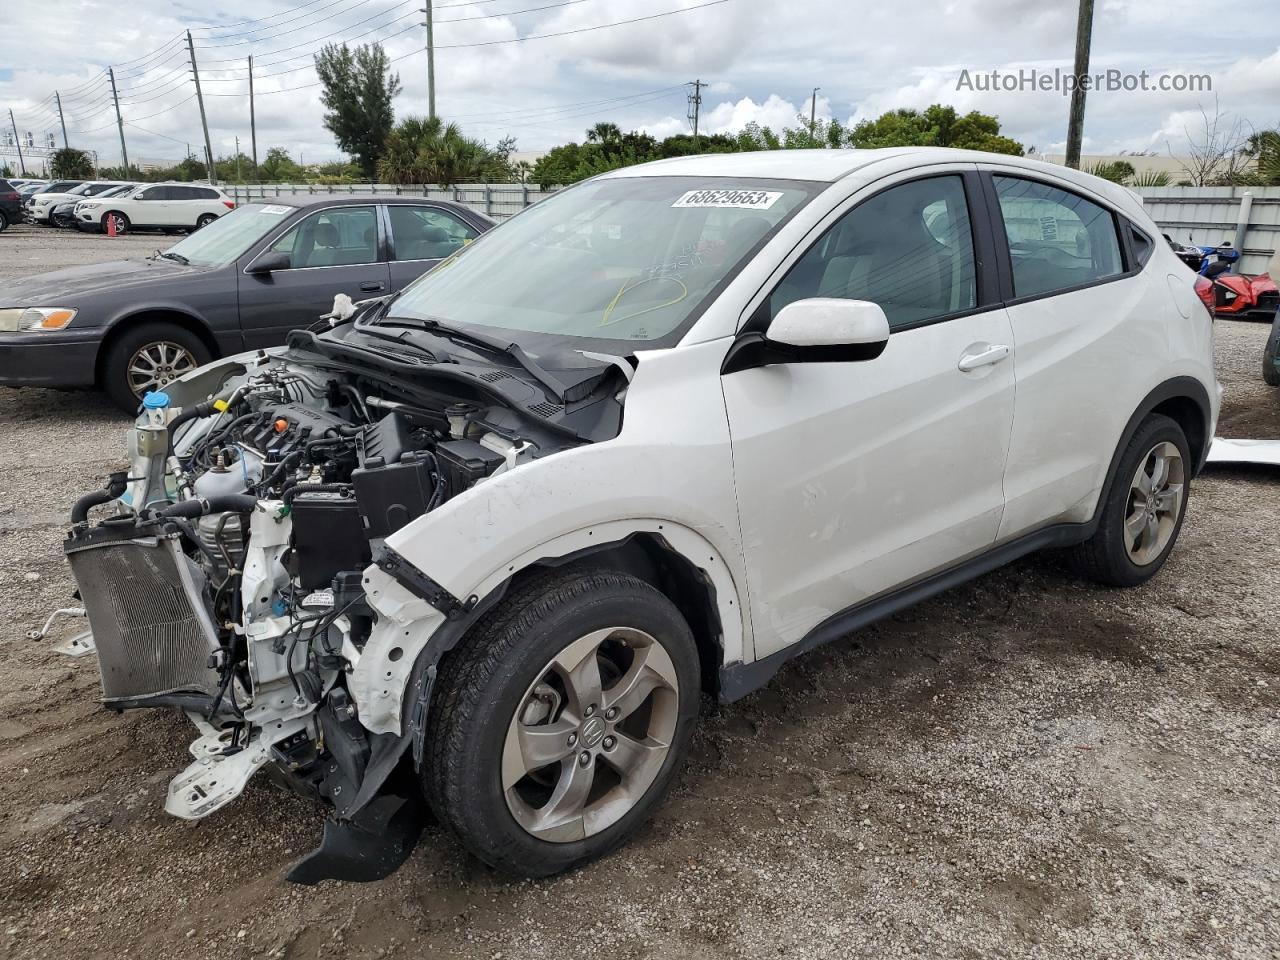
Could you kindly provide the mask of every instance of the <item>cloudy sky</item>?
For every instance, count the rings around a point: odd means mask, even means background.
[[[777,128],[793,123],[816,86],[818,115],[852,122],[897,107],[943,102],[997,114],[1007,134],[1046,153],[1062,151],[1068,100],[1058,92],[956,90],[961,75],[1070,68],[1077,0],[915,0],[909,3],[815,0],[434,0],[438,112],[491,142],[512,134],[521,150],[539,150],[573,138],[598,119],[663,135],[686,130],[686,81],[704,79],[702,131],[734,131],[752,120]],[[7,0],[0,40],[0,109],[12,108],[20,132],[33,131],[38,141],[58,128],[52,92],[61,90],[71,144],[97,150],[103,163],[118,163],[120,152],[105,67],[115,67],[131,160],[175,161],[201,144],[200,122],[186,58],[185,29],[195,38],[215,154],[231,153],[236,136],[247,154],[249,129],[245,56],[255,55],[259,154],[278,144],[309,162],[340,155],[324,127],[310,54],[330,40],[383,41],[404,84],[396,114],[426,113],[426,61],[419,0],[221,0],[214,4],[172,0]],[[1096,92],[1089,95],[1085,151],[1183,152],[1187,129],[1199,128],[1201,106],[1258,126],[1280,125],[1280,0],[1255,0],[1225,16],[1202,0],[1098,0],[1091,68],[1152,75],[1208,74],[1213,92]]]

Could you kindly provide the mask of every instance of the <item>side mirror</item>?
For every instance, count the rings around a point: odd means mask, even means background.
[[[722,366],[722,374],[768,365],[810,362],[857,362],[876,359],[886,348],[890,334],[887,318],[879,305],[869,301],[828,298],[811,298],[793,302],[784,307],[773,320],[765,333],[754,332],[741,335],[730,349]]]
[[[273,251],[262,254],[247,268],[246,273],[253,275],[268,275],[275,271],[291,269],[291,256],[283,252]]]

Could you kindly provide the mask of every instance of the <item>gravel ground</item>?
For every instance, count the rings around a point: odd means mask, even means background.
[[[0,957],[359,957],[805,957],[1280,958],[1280,657],[1277,653],[1280,477],[1262,470],[1216,470],[1199,478],[1179,547],[1153,583],[1123,593],[1077,583],[1052,555],[1023,561],[792,663],[764,690],[729,708],[706,707],[690,764],[671,800],[631,844],[607,859],[552,881],[514,882],[492,874],[432,827],[405,868],[379,884],[286,886],[281,871],[319,839],[317,808],[255,780],[239,801],[204,822],[182,823],[161,812],[168,779],[186,763],[189,724],[164,711],[111,715],[99,708],[95,662],[62,658],[23,635],[73,589],[59,550],[67,504],[119,464],[126,422],[99,395],[0,391],[0,583],[6,610],[0,633]],[[1258,378],[1265,326],[1227,321],[1217,324],[1220,374],[1229,387],[1221,434],[1280,437],[1280,397]],[[17,228],[0,236],[0,281],[55,264],[150,250],[157,238],[71,237]]]

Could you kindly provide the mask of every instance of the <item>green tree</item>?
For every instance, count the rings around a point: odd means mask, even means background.
[[[93,165],[90,157],[85,151],[74,148],[64,148],[58,150],[52,155],[50,167],[52,177],[56,179],[86,179],[93,176]]]
[[[269,149],[258,171],[261,179],[276,182],[292,182],[305,179],[304,171],[298,164],[294,162],[285,148],[276,146]]]
[[[850,146],[865,148],[916,146],[950,147],[1016,155],[1025,154],[1023,145],[1000,134],[998,118],[973,111],[960,117],[953,107],[935,104],[922,111],[904,108],[888,112],[873,120],[865,120],[855,125],[845,140]]]
[[[1121,185],[1128,183],[1135,174],[1135,168],[1126,161],[1111,161],[1091,164],[1083,167],[1081,171]]]
[[[377,166],[377,173],[381,181],[400,184],[425,183],[448,185],[464,182],[498,182],[510,180],[513,176],[509,158],[516,142],[509,138],[500,141],[496,148],[490,148],[485,142],[465,136],[456,124],[444,122],[440,117],[426,118],[409,116],[395,126],[386,139],[385,150]]]
[[[379,43],[361,45],[353,51],[344,44],[327,44],[315,58],[316,72],[323,86],[321,100],[326,109],[324,125],[334,136],[339,148],[353,156],[367,178],[375,176],[385,143],[394,123],[393,99],[401,90],[399,76],[389,72],[389,59]]]

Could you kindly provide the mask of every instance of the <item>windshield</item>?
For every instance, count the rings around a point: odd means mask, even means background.
[[[180,255],[194,266],[222,266],[234,261],[270,231],[279,226],[295,208],[282,204],[246,204],[232,210],[170,248],[169,252]]]
[[[501,329],[537,352],[553,345],[532,342],[546,337],[601,341],[600,350],[617,340],[650,347],[673,345],[755,250],[824,185],[798,181],[677,177],[628,177],[587,182],[540,202],[445,261],[407,288],[389,309],[390,316]],[[573,346],[590,349],[588,341]]]

